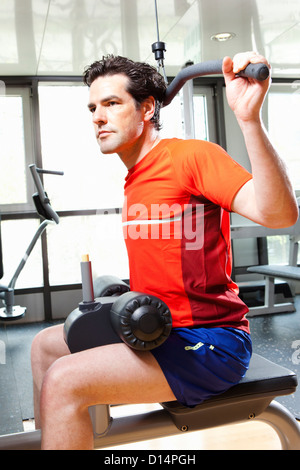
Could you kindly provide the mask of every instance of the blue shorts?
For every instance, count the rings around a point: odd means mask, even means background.
[[[177,400],[183,405],[192,407],[214,396],[224,392],[234,385],[238,383],[245,374],[248,368],[252,352],[252,345],[250,335],[243,331],[231,328],[198,328],[194,329],[182,328],[174,328],[170,335],[164,343],[151,351],[158,362]]]

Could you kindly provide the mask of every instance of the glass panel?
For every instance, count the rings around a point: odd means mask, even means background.
[[[49,169],[61,170],[65,173],[63,177],[45,176],[45,186],[55,210],[71,210],[121,207],[123,203],[123,194],[124,178],[127,172],[125,167],[116,155],[102,155],[95,138],[90,113],[87,108],[88,98],[88,88],[84,86],[70,86],[65,85],[49,86],[39,86],[40,113],[43,167]]]
[[[194,118],[194,128],[195,138],[197,139],[215,142],[216,138],[214,111],[212,100],[212,87],[196,87],[194,90],[193,100]],[[161,112],[161,119],[163,127],[160,134],[162,138],[169,138],[176,137],[185,139],[185,131],[183,105],[183,96],[180,92],[165,109],[164,107]]]
[[[273,144],[287,165],[292,183],[295,190],[300,190],[300,170],[299,149],[300,145],[299,124],[300,102],[300,83],[298,80],[291,84],[273,84],[268,95],[267,103],[268,121],[268,131]],[[270,264],[287,264],[289,261],[289,237],[277,235],[279,236],[268,237],[268,251]]]
[[[161,109],[161,118],[162,128],[160,132],[161,138],[170,138],[175,137],[180,138],[184,138],[184,129],[182,121],[182,106],[180,98],[178,94],[167,107]]]
[[[27,203],[25,164],[24,127],[23,126],[23,107],[22,96],[0,96],[0,140],[1,144],[0,149],[0,205]]]
[[[207,113],[206,96],[202,95],[198,95],[193,97],[194,105],[194,111],[195,133],[195,138],[198,139],[208,141],[209,139],[209,132],[207,118]]]
[[[125,280],[129,278],[127,255],[123,234],[121,222],[121,214],[111,214],[107,215],[84,216],[60,218],[60,225],[48,231],[48,251],[49,261],[50,285],[81,283],[81,277],[80,264],[82,255],[89,254],[92,265],[94,277],[107,274],[111,274],[119,277]]]
[[[300,189],[300,163],[299,156],[300,140],[299,125],[300,103],[300,82],[296,81],[291,85],[273,85],[268,96],[268,130],[272,141],[280,155],[284,158],[288,166],[290,175],[295,189]]]
[[[288,264],[289,260],[289,236],[278,235],[276,236],[271,236],[267,238],[268,248],[268,252],[269,264]]]
[[[1,226],[4,275],[1,280],[1,284],[8,285],[18,266],[25,253],[25,252],[37,229],[39,224],[38,220],[17,220],[3,221],[2,219]],[[43,285],[42,257],[41,252],[41,244],[39,240],[33,249],[16,283],[16,289],[23,288],[39,287]]]

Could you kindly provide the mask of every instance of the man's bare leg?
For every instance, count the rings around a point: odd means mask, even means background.
[[[59,326],[50,327],[43,330],[34,338],[31,349],[31,361],[33,380],[34,409],[35,421],[35,425],[36,429],[40,429],[40,393],[45,374],[51,365],[60,357],[71,354],[63,338],[63,325],[57,325]]]
[[[36,397],[41,388],[41,406],[42,449],[93,449],[93,432],[87,407],[97,404],[140,403],[148,403],[174,400],[175,398],[157,362],[150,352],[139,352],[133,350],[124,344],[107,345],[71,355],[55,337],[61,333],[58,328],[40,336],[33,347],[33,356],[36,356],[38,341],[47,339],[48,347],[44,346],[43,356],[52,347],[49,360],[43,359],[39,368],[37,362],[34,374],[36,387]],[[43,373],[47,365],[48,361],[48,371]],[[54,359],[60,353],[62,357]]]

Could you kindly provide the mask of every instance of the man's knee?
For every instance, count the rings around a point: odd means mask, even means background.
[[[65,398],[60,389],[60,376],[56,371],[55,363],[46,373],[43,379],[40,396],[40,408],[41,418],[44,419],[46,415],[50,412],[57,411],[62,403],[63,399]]]
[[[42,330],[35,336],[32,342],[31,349],[31,356],[32,360],[41,359],[41,355],[42,355],[46,345],[47,339],[47,334],[45,334],[46,330]]]
[[[78,404],[78,399],[80,399],[80,395],[74,383],[74,376],[68,364],[68,357],[61,357],[55,361],[47,371],[44,377],[41,392],[41,412],[45,406],[47,409],[57,410],[67,406],[76,407]]]
[[[61,327],[50,327],[41,331],[37,334],[33,340],[31,347],[31,357],[32,365],[38,364],[43,369],[47,368],[56,360],[60,357],[65,355],[69,353],[69,351],[65,343],[64,344],[62,329]]]

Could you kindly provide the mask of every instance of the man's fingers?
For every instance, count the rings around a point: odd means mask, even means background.
[[[249,51],[249,52],[240,53],[235,55],[233,59],[233,73],[237,74],[238,73],[242,70],[244,70],[249,63],[263,63],[270,67],[268,62],[265,57],[253,51]]]

